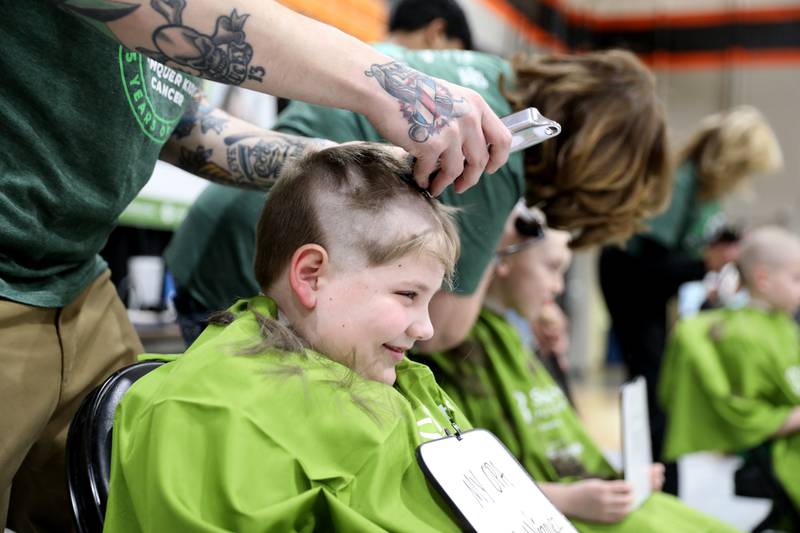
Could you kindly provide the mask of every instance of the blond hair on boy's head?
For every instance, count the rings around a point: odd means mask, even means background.
[[[444,266],[446,281],[451,279],[460,248],[458,235],[453,219],[453,209],[446,207],[420,190],[411,180],[411,161],[397,158],[382,145],[374,143],[356,143],[329,148],[309,154],[287,167],[270,192],[257,227],[255,261],[255,276],[263,291],[267,291],[289,265],[293,253],[304,244],[318,244],[327,250],[333,264],[343,267],[360,265],[379,266],[410,253],[431,254]]]
[[[668,145],[663,107],[656,94],[654,76],[630,51],[611,50],[577,55],[566,54],[518,56],[513,62],[517,88],[505,93],[516,109],[534,106],[546,116],[560,123],[563,129],[559,136],[525,151],[526,198],[529,205],[540,206],[552,227],[575,231],[571,246],[578,248],[611,240],[621,240],[639,229],[639,221],[663,208],[669,197],[672,186]]]
[[[703,200],[714,200],[733,190],[752,175],[773,173],[782,169],[783,161],[781,149],[775,134],[762,114],[754,107],[743,105],[724,112],[713,114],[703,119],[682,150],[679,158],[680,162],[690,162],[694,164],[698,175],[698,197]]]
[[[741,242],[739,254],[736,262],[745,285],[752,289],[754,284],[754,272],[760,267],[765,267],[771,272],[785,267],[792,262],[800,262],[800,237],[781,227],[769,225],[757,228],[746,233]]]

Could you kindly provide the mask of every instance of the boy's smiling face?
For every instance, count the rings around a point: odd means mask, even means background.
[[[431,338],[433,331],[428,309],[431,298],[441,285],[445,270],[438,259],[427,253],[412,253],[382,266],[361,265],[336,269],[318,279],[317,300],[313,323],[306,337],[315,349],[335,360],[352,368],[362,376],[391,385],[396,380],[395,367],[416,341]]]

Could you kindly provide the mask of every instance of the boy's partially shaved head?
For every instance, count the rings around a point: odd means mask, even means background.
[[[771,269],[780,269],[791,263],[800,261],[800,237],[783,228],[776,226],[763,226],[750,231],[742,238],[737,264],[744,281],[748,286],[752,284],[754,270],[761,265]]]
[[[412,252],[433,254],[442,264],[448,277],[452,274],[459,249],[458,235],[448,209],[420,191],[411,179],[411,162],[397,157],[383,146],[375,143],[357,143],[326,149],[310,154],[288,167],[270,192],[257,229],[255,275],[262,289],[268,288],[286,268],[294,251],[305,244],[318,244],[327,250],[333,264],[341,268],[383,264]]]

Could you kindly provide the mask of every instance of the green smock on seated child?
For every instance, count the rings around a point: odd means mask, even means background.
[[[489,429],[507,446],[535,480],[542,482],[570,482],[590,477],[609,479],[619,477],[584,428],[578,417],[561,390],[535,356],[523,343],[515,327],[499,314],[484,308],[467,342],[452,351],[420,357],[420,361],[430,365],[438,382],[462,410],[474,426]],[[603,524],[569,518],[580,532],[609,532],[622,533],[657,532],[671,533],[736,532],[736,529],[688,507],[671,495],[654,492],[644,504],[617,523]]]
[[[768,443],[774,473],[796,507],[800,510],[800,407],[800,329],[793,317],[800,305],[800,239],[782,228],[767,226],[750,231],[743,239],[737,263],[744,283],[750,294],[750,303],[744,308],[708,311],[679,322],[668,344],[659,394],[668,416],[665,452],[670,458],[701,450],[739,452]]]
[[[747,307],[739,309],[725,309],[703,312],[678,324],[668,345],[660,388],[661,400],[669,414],[664,454],[671,458],[698,451],[742,452],[769,441],[773,471],[799,510],[800,503],[800,432],[777,439],[774,435],[800,403],[800,339],[797,323],[785,313]]]
[[[449,351],[420,356],[420,360],[430,365],[437,380],[476,427],[482,427],[494,432],[533,477],[558,509],[568,517],[579,531],[633,533],[646,532],[723,532],[736,530],[686,506],[671,496],[655,491],[639,509],[631,510],[634,498],[631,486],[619,477],[587,433],[561,389],[523,341],[518,331],[503,313],[513,310],[530,323],[536,319],[546,303],[551,302],[563,291],[565,274],[571,258],[568,233],[545,228],[539,236],[520,232],[520,219],[543,223],[543,216],[519,204],[507,222],[480,316],[465,343]],[[659,487],[659,467],[650,468],[655,490]]]
[[[125,397],[118,412],[114,430],[111,492],[106,517],[106,531],[313,531],[459,531],[452,518],[429,487],[413,456],[417,446],[432,437],[444,436],[442,429],[451,424],[439,405],[452,406],[426,367],[404,360],[398,367],[396,387],[360,377],[347,367],[313,351],[248,355],[239,353],[258,338],[260,325],[254,312],[277,318],[277,306],[265,296],[239,302],[230,309],[237,318],[227,326],[210,326],[185,354],[140,379]],[[457,422],[468,427],[466,420],[454,409]]]

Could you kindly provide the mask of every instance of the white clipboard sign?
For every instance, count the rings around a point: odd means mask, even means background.
[[[652,493],[651,471],[653,459],[651,446],[647,394],[647,385],[644,377],[640,376],[620,387],[624,478],[633,487],[634,497],[634,509],[639,507]]]
[[[429,481],[451,506],[461,520],[466,530],[481,533],[576,533],[578,532],[544,495],[527,472],[500,441],[489,430],[475,429],[424,443],[417,448],[416,455],[421,468]]]

